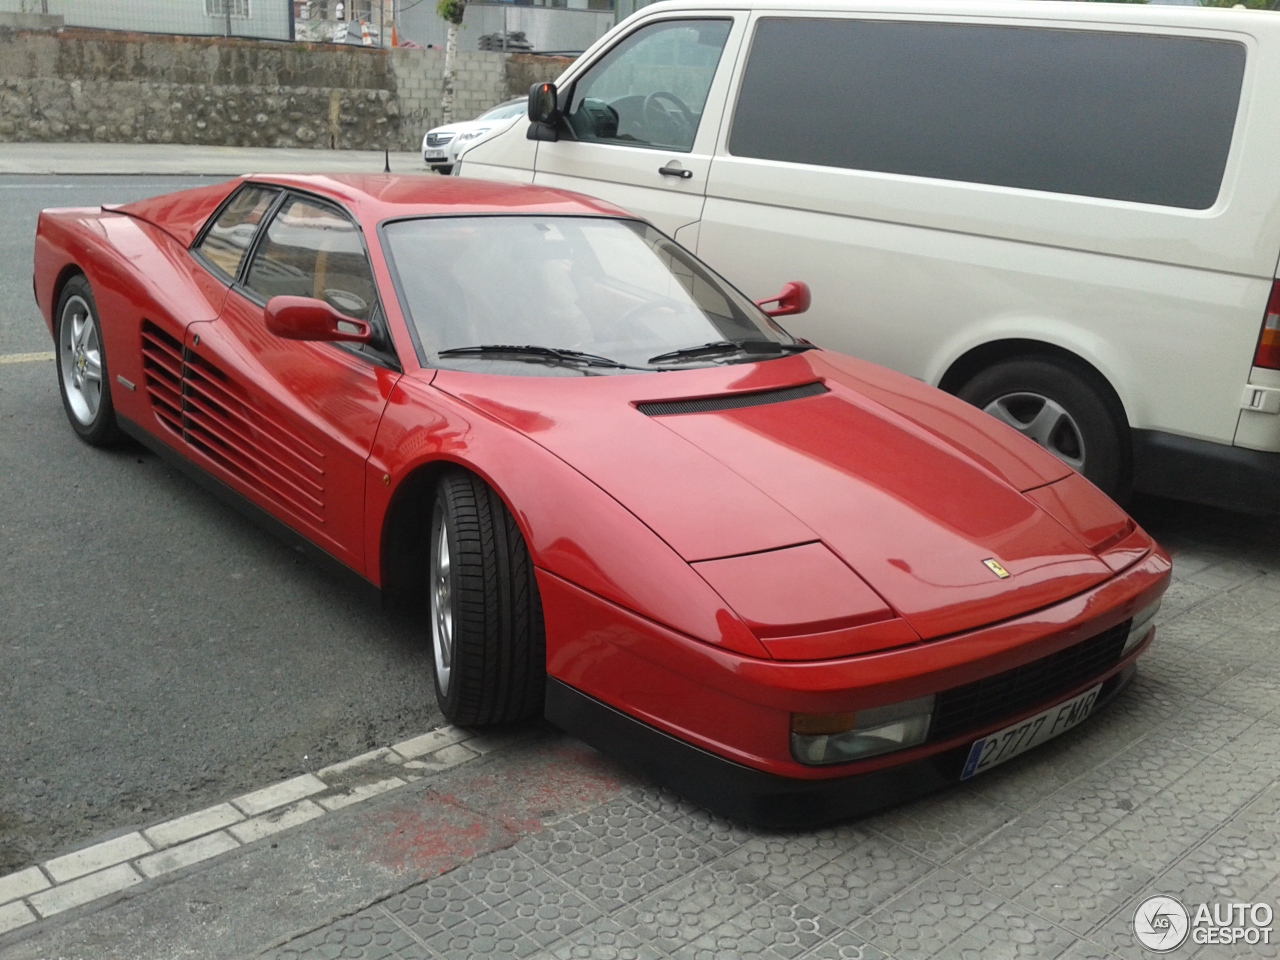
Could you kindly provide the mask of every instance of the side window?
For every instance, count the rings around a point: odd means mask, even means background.
[[[1246,62],[1246,47],[1237,41],[1166,34],[993,25],[795,18],[762,18],[752,44],[729,137],[729,151],[738,156],[1197,209],[1208,209],[1217,199],[1231,145]]]
[[[685,151],[691,150],[715,72],[732,24],[730,20],[677,20],[651,24],[629,35],[575,82],[566,119],[578,140]]]
[[[223,209],[196,249],[211,263],[233,280],[263,218],[279,194],[278,190],[255,186],[247,186],[242,188],[232,201]]]
[[[302,296],[324,300],[341,312],[361,320],[372,320],[377,305],[376,286],[359,231],[355,224],[336,208],[308,199],[294,197],[287,200],[267,227],[266,236],[255,253],[246,282],[249,288],[266,299],[279,295]]]

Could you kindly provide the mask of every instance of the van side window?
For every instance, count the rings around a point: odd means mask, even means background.
[[[911,23],[838,19],[764,18],[754,36],[731,129],[729,151],[736,156],[917,176],[1195,209],[1211,208],[1220,189],[1236,118],[1246,58],[1246,47],[1233,41],[1167,35],[944,23]]]
[[[654,23],[629,35],[582,75],[574,85],[566,119],[578,140],[690,152],[715,72],[732,24],[730,20],[677,20]]]

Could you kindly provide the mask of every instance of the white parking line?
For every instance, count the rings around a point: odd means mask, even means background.
[[[485,736],[448,725],[433,731],[240,796],[210,808],[185,815],[53,859],[0,879],[0,934],[34,922],[38,919],[106,897],[153,878],[221,855],[278,832],[378,796],[430,774],[453,768],[514,743],[528,734]]]
[[[14,354],[0,355],[0,364],[11,364],[46,361],[53,361],[55,358],[55,353],[51,351],[47,352],[18,353]]]

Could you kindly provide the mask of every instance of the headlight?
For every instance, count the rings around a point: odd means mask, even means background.
[[[921,744],[927,739],[935,699],[934,695],[851,713],[829,714],[791,714],[791,753],[796,760],[807,765],[820,765],[854,761]]]
[[[1122,658],[1130,653],[1135,647],[1139,645],[1154,628],[1154,618],[1162,602],[1158,599],[1156,602],[1138,612],[1132,619],[1129,633],[1122,651]]]

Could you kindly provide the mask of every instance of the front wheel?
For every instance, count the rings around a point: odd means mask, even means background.
[[[1127,422],[1097,378],[1051,358],[1020,358],[996,364],[977,374],[958,391],[958,397],[986,411],[1031,439],[1083,475],[1115,500],[1124,501],[1130,490],[1130,452]]]
[[[62,401],[72,427],[81,439],[94,446],[104,447],[114,445],[121,437],[113,409],[102,333],[95,301],[88,280],[82,275],[71,278],[63,288],[55,313],[56,362]]]
[[[545,646],[542,610],[531,558],[518,526],[498,495],[479,478],[461,470],[448,473],[439,484],[432,514],[429,560],[429,614],[435,690],[441,711],[450,722],[468,726],[500,725],[530,718],[542,713],[545,677]]]

